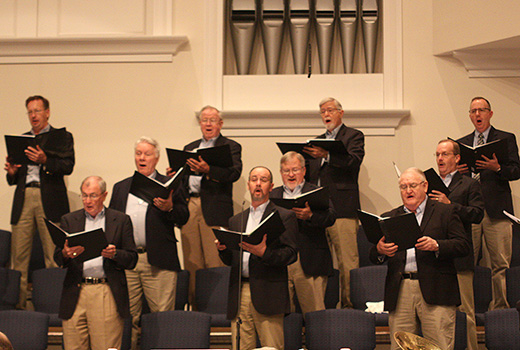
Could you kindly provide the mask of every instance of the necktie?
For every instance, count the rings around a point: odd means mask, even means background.
[[[485,143],[484,140],[484,135],[481,133],[479,133],[477,142],[477,146],[483,145]],[[480,173],[473,173],[473,178],[480,182]]]

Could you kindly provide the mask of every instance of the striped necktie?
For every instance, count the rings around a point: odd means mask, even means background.
[[[485,143],[484,141],[484,137],[483,133],[479,133],[477,142],[477,146],[483,145]],[[480,173],[473,173],[472,175],[473,178],[480,182]]]

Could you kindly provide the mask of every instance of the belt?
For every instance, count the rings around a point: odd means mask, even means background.
[[[146,247],[137,247],[137,251],[140,255],[141,254],[146,252]]]
[[[26,183],[26,187],[29,187],[40,188],[40,182],[36,181],[32,181],[34,182],[31,182],[27,184]]]
[[[407,273],[403,273],[401,274],[404,280],[405,279],[418,280],[419,278],[419,276],[417,272],[409,272]]]
[[[82,279],[82,283],[87,284],[96,284],[105,283],[108,281],[107,278],[100,278],[90,277],[86,277]]]
[[[249,281],[249,277],[241,277],[241,281],[244,282],[245,282],[249,283],[250,279]]]
[[[196,198],[200,197],[200,193],[190,193],[190,197],[195,197]]]

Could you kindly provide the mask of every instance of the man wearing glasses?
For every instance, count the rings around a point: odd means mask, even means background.
[[[291,299],[292,312],[295,312],[294,305],[294,295],[296,294],[303,313],[321,310],[325,309],[324,299],[328,276],[333,273],[332,259],[325,231],[327,227],[332,226],[335,220],[335,212],[331,201],[329,201],[329,208],[325,210],[312,208],[307,201],[304,208],[292,208],[298,220],[299,230],[297,234],[298,258],[296,262],[288,266],[289,282],[289,291]],[[291,151],[283,155],[280,161],[280,172],[284,185],[273,189],[270,195],[270,199],[281,198],[293,198],[314,190],[319,187],[304,180],[306,171],[304,158],[301,154]]]
[[[344,145],[347,153],[327,151],[323,148],[314,146],[304,148],[304,152],[314,158],[309,161],[309,171],[308,178],[309,182],[321,186],[327,186],[337,215],[336,223],[326,230],[331,243],[334,248],[340,273],[341,295],[341,308],[352,307],[350,300],[350,270],[359,267],[359,258],[357,244],[357,234],[358,228],[357,211],[360,207],[359,197],[358,178],[361,164],[364,157],[364,136],[362,132],[344,125],[342,119],[344,112],[340,103],[336,99],[328,97],[320,102],[320,114],[327,131],[317,138],[340,140]]]
[[[203,137],[185,146],[183,150],[190,150],[229,145],[232,158],[232,166],[226,168],[210,165],[200,156],[198,160],[190,159],[186,163],[187,170],[184,183],[189,192],[189,200],[188,205],[190,216],[188,221],[181,229],[182,244],[184,261],[184,268],[190,272],[190,305],[194,305],[196,271],[200,269],[223,266],[214,243],[215,237],[210,226],[227,227],[229,218],[233,215],[233,208],[232,193],[233,183],[239,179],[242,171],[241,150],[241,145],[234,141],[221,135],[223,123],[219,110],[211,106],[206,106],[201,109],[198,119]],[[173,175],[172,169],[167,169],[168,175]]]
[[[520,179],[520,162],[515,135],[507,132],[495,129],[489,122],[493,114],[489,101],[482,97],[474,97],[470,105],[469,116],[475,128],[474,132],[461,138],[457,141],[470,146],[476,146],[496,140],[506,140],[508,159],[498,160],[495,154],[492,158],[484,157],[476,162],[479,173],[471,173],[466,164],[460,164],[459,172],[477,179],[481,184],[485,207],[485,215],[481,223],[473,226],[473,244],[475,263],[478,263],[481,247],[484,248],[483,239],[486,247],[482,251],[482,257],[489,256],[488,265],[492,268],[493,298],[489,309],[509,308],[506,295],[506,285],[505,274],[510,265],[512,253],[512,224],[503,213],[504,210],[513,214],[513,205],[509,181]]]
[[[84,179],[80,188],[84,208],[65,215],[61,218],[61,226],[67,233],[73,233],[102,228],[108,244],[102,251],[100,256],[81,262],[80,256],[86,249],[82,246],[69,246],[66,240],[63,248],[56,248],[54,258],[58,265],[67,269],[60,304],[59,316],[63,321],[64,349],[91,350],[102,350],[112,348],[120,349],[122,341],[124,318],[130,318],[129,298],[124,269],[132,269],[138,260],[131,220],[129,216],[119,211],[105,207],[104,202],[107,196],[106,183],[100,176],[90,176]]]
[[[484,214],[484,202],[482,196],[480,185],[477,181],[468,176],[464,176],[457,171],[457,166],[460,161],[460,149],[459,144],[452,140],[444,139],[438,143],[436,151],[436,160],[440,177],[449,190],[448,195],[436,190],[431,191],[430,198],[446,204],[451,204],[463,223],[467,239],[472,243],[472,224],[478,224],[482,221]],[[465,257],[455,259],[455,264],[461,297],[461,303],[460,310],[466,314],[467,324],[467,348],[470,350],[478,350],[475,314],[473,285],[474,269],[474,265],[473,250]]]
[[[27,158],[34,164],[28,165],[13,164],[7,156],[4,170],[7,172],[7,180],[9,185],[16,185],[12,207],[11,220],[12,229],[11,244],[11,268],[21,272],[20,293],[18,308],[26,308],[28,270],[32,249],[34,236],[37,228],[44,252],[45,266],[48,268],[56,266],[53,259],[53,255],[55,247],[45,225],[44,218],[54,222],[59,222],[62,215],[70,212],[64,176],[72,173],[75,162],[72,134],[63,129],[55,129],[48,122],[50,115],[49,101],[41,96],[30,96],[25,103],[31,128],[25,135],[35,135],[37,140],[37,147],[28,147],[25,151]]]
[[[428,183],[422,171],[416,168],[409,168],[400,175],[399,186],[403,205],[381,215],[385,217],[393,217],[409,213],[414,213],[422,234],[413,248],[398,250],[396,243],[387,243],[384,236],[370,249],[370,258],[373,263],[381,264],[388,260],[388,270],[385,287],[384,306],[389,313],[389,324],[391,337],[391,349],[399,349],[393,336],[396,331],[404,331],[416,334],[420,328],[423,336],[434,341],[443,349],[454,349],[456,307],[461,304],[454,258],[466,256],[471,250],[470,243],[465,235],[463,225],[453,206],[445,204],[427,197]]]

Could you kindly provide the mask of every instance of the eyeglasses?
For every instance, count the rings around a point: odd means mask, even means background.
[[[46,110],[30,110],[29,112],[28,110],[26,114],[28,115],[35,114],[39,114],[45,111]]]
[[[202,124],[218,124],[220,120],[221,119],[215,119],[211,118],[213,119],[201,119],[200,122]]]
[[[328,114],[326,113],[331,114],[332,114],[341,109],[338,108],[329,108],[325,110],[320,110],[320,114],[323,115]]]
[[[90,198],[92,200],[96,200],[101,197],[101,194],[89,194],[89,195],[82,193],[80,196],[83,201],[84,201]]]
[[[292,172],[293,174],[297,174],[301,172],[303,168],[301,166],[300,168],[286,169],[282,169],[281,172],[283,175],[287,175],[291,173]]]
[[[417,188],[417,187],[425,182],[426,181],[422,181],[419,183],[403,184],[399,185],[399,188],[403,191],[407,190],[408,188],[413,189]]]
[[[477,112],[482,113],[486,111],[490,111],[490,108],[477,108],[469,110],[469,113],[473,115],[477,113]]]
[[[440,156],[442,156],[444,158],[455,154],[452,152],[444,152],[442,153],[435,153],[434,156],[438,158]]]

